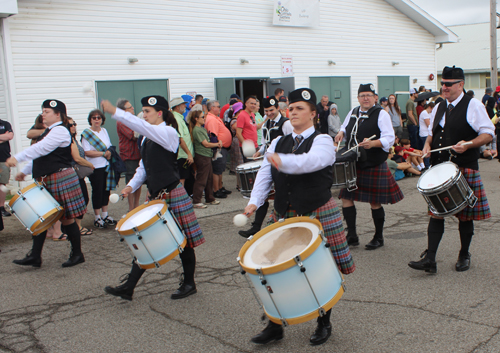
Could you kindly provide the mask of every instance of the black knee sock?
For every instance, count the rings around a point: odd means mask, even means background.
[[[143,269],[138,266],[134,260],[132,264],[131,272],[130,272],[126,283],[131,287],[135,288],[135,287],[145,271],[145,269]]]
[[[343,207],[342,210],[344,218],[346,222],[349,237],[357,237],[356,228],[356,210],[355,206],[352,206],[348,207]]]
[[[180,256],[182,262],[184,274],[184,281],[186,284],[190,284],[194,285],[195,284],[194,280],[194,276],[196,264],[196,259],[194,249],[188,246],[186,246]]]
[[[267,200],[266,202],[256,210],[254,222],[252,222],[252,228],[258,230],[260,230],[267,214],[269,206],[269,202]]]
[[[445,227],[445,223],[444,219],[430,218],[428,228],[428,246],[427,253],[426,257],[432,261],[435,261],[436,257],[436,253],[443,235]]]
[[[31,253],[31,256],[37,258],[41,257],[41,255],[44,243],[46,238],[47,232],[48,231],[45,231],[37,235],[32,236],[32,241],[33,241]]]
[[[73,255],[80,255],[82,254],[81,247],[81,234],[78,226],[76,222],[73,222],[72,224],[64,226],[61,226],[62,231],[66,234],[67,234],[67,237],[71,244],[72,252]]]
[[[379,240],[383,240],[383,230],[385,219],[385,212],[382,206],[381,208],[371,210],[372,214],[373,221],[375,226],[375,233],[374,238]]]
[[[468,221],[459,221],[459,229],[461,244],[460,256],[468,256],[469,254],[469,249],[473,234],[474,234],[474,225],[472,220]]]
[[[321,317],[321,316],[317,318],[317,323],[320,324],[325,325],[323,326],[328,326],[330,323],[331,311],[332,311],[331,309],[327,311],[323,317]]]

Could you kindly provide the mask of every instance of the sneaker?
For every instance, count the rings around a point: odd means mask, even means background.
[[[227,198],[227,195],[220,190],[216,191],[213,193],[214,197],[219,198]]]
[[[94,221],[94,227],[101,229],[107,228],[107,224],[100,218]]]
[[[225,194],[228,195],[232,193],[232,191],[226,190],[225,187],[223,187],[218,191],[220,191]]]
[[[207,208],[207,206],[202,203],[195,203],[197,204],[193,204],[193,208],[202,209]]]
[[[206,202],[205,205],[219,205],[220,203],[220,201],[216,200],[215,200],[211,202]]]
[[[117,223],[112,217],[108,216],[103,220],[105,224],[110,225],[116,225]]]

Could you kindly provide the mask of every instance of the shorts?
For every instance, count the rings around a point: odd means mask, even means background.
[[[222,156],[214,161],[212,161],[213,174],[218,175],[222,175],[226,168],[227,158],[229,151],[225,148],[221,148],[220,154],[221,152]]]
[[[130,183],[129,182],[133,177],[137,168],[139,167],[139,161],[141,160],[125,160],[124,163],[125,163],[126,171],[124,174],[125,174],[126,184]]]
[[[6,166],[7,165],[3,162],[0,162],[0,184],[8,184],[10,179],[10,167]]]
[[[185,180],[190,179],[191,175],[193,174],[192,169],[192,165],[189,165],[186,163],[187,159],[185,158],[181,158],[177,160],[177,161],[179,173],[179,177],[181,180]]]

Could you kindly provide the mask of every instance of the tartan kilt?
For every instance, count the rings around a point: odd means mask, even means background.
[[[350,192],[346,189],[342,189],[339,194],[339,198],[353,201],[366,202],[374,204],[394,204],[402,200],[404,196],[388,167],[385,161],[381,164],[372,168],[362,169],[357,168],[357,180],[356,182],[358,189]]]
[[[85,214],[87,208],[80,185],[78,177],[74,169],[70,167],[64,170],[36,179],[40,182],[42,182],[47,190],[64,209],[62,220],[72,219]]]
[[[329,201],[322,206],[312,212],[301,215],[302,216],[310,216],[312,215],[319,220],[323,228],[324,233],[338,267],[343,274],[349,274],[355,271],[355,266],[348,246],[343,227],[341,215],[337,205],[332,197]],[[278,222],[279,216],[275,209],[269,217],[268,225]],[[285,219],[299,216],[295,210],[288,208],[284,216]]]
[[[176,218],[187,238],[187,246],[193,248],[203,244],[205,240],[195,214],[191,200],[180,182],[177,187],[172,189],[169,193],[163,194],[163,198]]]
[[[491,214],[486,194],[479,171],[473,169],[460,167],[459,169],[465,178],[470,187],[477,198],[477,202],[473,208],[467,206],[461,211],[454,215],[461,221],[480,220],[491,218]],[[427,210],[429,215],[433,215],[431,211]]]

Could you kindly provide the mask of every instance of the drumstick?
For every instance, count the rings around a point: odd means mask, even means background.
[[[446,146],[448,147],[444,147],[432,150],[428,152],[428,153],[440,151],[445,150],[451,149],[454,146]],[[461,146],[469,145],[473,143],[472,141],[468,141],[470,142],[466,142],[460,145]]]
[[[360,144],[357,145],[351,148],[343,153],[341,154],[344,155],[354,149],[358,147],[359,147]],[[371,140],[377,136],[375,135],[372,136],[367,139],[367,140]]]

